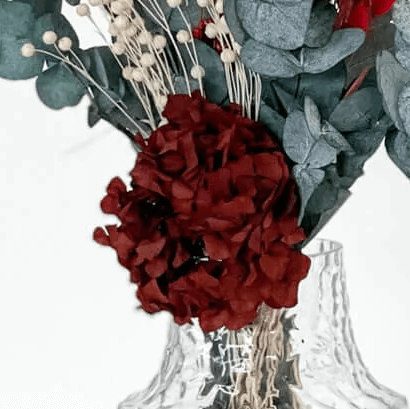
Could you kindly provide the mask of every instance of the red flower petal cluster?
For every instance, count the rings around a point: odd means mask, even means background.
[[[169,122],[152,133],[147,142],[138,137],[138,142],[144,145],[132,173],[132,190],[128,191],[122,181],[117,178],[113,179],[101,204],[104,212],[117,215],[121,222],[119,226],[106,226],[106,232],[101,227],[95,230],[94,237],[97,242],[113,247],[117,252],[120,263],[130,270],[132,282],[138,284],[137,296],[144,310],[150,313],[166,310],[170,311],[178,324],[189,323],[192,317],[198,317],[204,331],[211,331],[223,326],[236,330],[256,319],[258,305],[264,302],[274,308],[295,306],[297,299],[298,284],[307,274],[311,260],[291,247],[305,239],[304,232],[297,225],[299,206],[296,183],[291,179],[288,167],[276,141],[269,135],[262,124],[243,117],[240,108],[234,104],[224,109],[208,102],[196,91],[192,96],[178,95],[170,96],[163,115]]]
[[[371,22],[376,18],[388,12],[392,7],[395,1],[396,0],[337,0],[339,8],[337,19],[335,25],[335,29],[348,28],[360,28],[366,31],[368,31]]]

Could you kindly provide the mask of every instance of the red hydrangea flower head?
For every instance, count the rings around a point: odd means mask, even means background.
[[[204,331],[216,330],[222,326],[236,330],[256,319],[258,306],[263,302],[275,308],[295,306],[297,299],[298,284],[307,274],[311,260],[292,247],[306,238],[298,223],[299,203],[296,184],[291,177],[285,158],[278,145],[262,124],[243,117],[239,106],[232,105],[222,108],[207,101],[196,92],[191,95],[171,95],[163,115],[169,123],[155,130],[148,140],[137,138],[143,146],[132,172],[132,189],[127,191],[125,184],[118,178],[112,179],[101,205],[104,212],[117,215],[121,225],[95,229],[95,240],[116,250],[120,263],[130,271],[132,282],[138,284],[137,296],[144,310],[150,313],[167,310],[173,314],[176,322],[182,324],[190,322],[192,317],[197,317]]]

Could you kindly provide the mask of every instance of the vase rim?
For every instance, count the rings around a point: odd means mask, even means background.
[[[322,238],[315,238],[304,248],[303,253],[312,259],[314,258],[339,252],[343,249],[343,245],[340,242],[328,239]]]

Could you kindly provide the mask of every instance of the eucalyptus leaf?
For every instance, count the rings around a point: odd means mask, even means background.
[[[396,59],[400,62],[401,65],[409,71],[410,71],[410,42],[406,41],[402,33],[401,32],[397,30],[395,34],[395,55]]]
[[[271,47],[287,50],[292,50],[301,47],[303,44],[309,20],[312,4],[312,0],[287,1],[271,0],[269,2],[260,0],[236,0],[237,15],[245,31],[256,41]]]
[[[304,107],[305,115],[308,127],[311,134],[315,139],[319,139],[321,132],[321,119],[319,111],[316,105],[310,96],[306,96],[304,100]]]
[[[274,87],[275,83],[270,79],[266,79],[265,77],[261,77],[261,82],[262,86],[261,93],[261,99],[271,108],[277,112],[281,114],[284,113],[282,109],[282,105],[278,98],[277,94]]]
[[[54,45],[48,45],[44,44],[42,39],[44,32],[49,31],[54,31],[57,35],[58,39],[59,38],[66,36],[70,38],[72,42],[74,48],[79,48],[79,40],[77,35],[74,29],[70,23],[65,16],[60,13],[57,12],[45,14],[39,18],[37,20],[34,27],[33,40],[34,44],[41,47],[41,49],[48,51],[55,54],[55,50]]]
[[[74,106],[78,104],[86,92],[86,88],[82,82],[77,78],[67,66],[62,63],[60,63],[53,66],[45,71],[40,73],[36,81],[36,88],[39,97],[44,104],[53,109],[60,109],[67,106]]]
[[[0,41],[0,77],[13,80],[19,80],[31,78],[37,76],[42,70],[44,63],[44,56],[38,53],[31,57],[23,57],[21,54],[21,47],[30,40],[26,39],[17,39],[14,37],[6,35],[2,35]]]
[[[306,159],[306,166],[310,168],[320,168],[325,166],[331,163],[335,162],[337,154],[337,150],[332,146],[327,143],[325,139],[320,139],[314,143]]]
[[[383,51],[378,56],[376,62],[376,67],[378,75],[378,86],[383,99],[383,107],[394,123],[399,130],[404,131],[404,125],[400,117],[398,109],[398,98],[405,85],[410,81],[410,73],[405,70],[393,56],[392,54],[387,51]]]
[[[389,155],[392,160],[401,171],[410,179],[410,136],[400,131],[396,131],[388,134],[385,140],[386,149]]]
[[[145,7],[142,6],[140,2],[134,0],[134,8],[139,15],[144,19],[145,27],[148,31],[153,32],[162,32],[161,24],[159,24],[158,18],[154,18],[153,15],[156,16],[155,8],[151,5],[154,3],[144,1],[143,3]],[[174,9],[170,8],[166,1],[167,0],[157,0],[157,3],[164,14],[165,19],[168,21],[172,12]],[[151,11],[149,12],[147,11],[147,7]]]
[[[32,7],[35,17],[39,17],[43,15],[48,13],[61,12],[62,6],[62,0],[19,0],[20,2],[28,4]]]
[[[360,89],[352,94],[342,99],[330,116],[329,122],[341,132],[349,132],[358,131],[371,128],[377,121],[383,111],[382,104],[382,99],[380,94],[376,88],[370,87]]]
[[[350,145],[343,135],[327,121],[323,121],[321,129],[321,135],[328,144],[333,147],[339,152],[344,151],[352,151],[352,147]]]
[[[310,133],[304,113],[298,110],[297,110],[290,113],[286,119],[283,132],[283,148],[291,160],[297,163],[303,163],[307,158],[315,142],[315,140]]]
[[[110,89],[115,93],[119,94],[119,85],[122,80],[122,72],[121,68],[112,54],[109,48],[105,46],[101,46],[99,47],[93,47],[85,50],[85,53],[89,59],[89,68],[88,70],[94,80],[104,88]]]
[[[27,36],[32,30],[35,20],[33,11],[31,5],[15,1],[0,0],[0,42],[3,35],[17,38]]]
[[[317,188],[312,195],[306,207],[306,212],[317,213],[322,213],[330,209],[336,205],[339,193],[339,188],[331,183],[331,181],[325,179]]]
[[[174,89],[177,94],[189,94],[189,92],[187,86],[186,79],[182,76],[175,76],[173,80]],[[189,82],[191,92],[200,88],[198,80],[190,79]]]
[[[188,28],[186,23],[184,19],[181,14],[180,9],[183,14],[191,28],[193,28],[197,26],[203,16],[203,12],[207,10],[199,7],[196,1],[189,0],[191,1],[183,2],[180,7],[171,9],[169,18],[168,19],[168,24],[172,31],[176,32],[180,30],[187,30]]]
[[[228,93],[226,84],[225,73],[223,65],[219,55],[217,52],[202,41],[195,40],[195,45],[199,63],[205,69],[205,75],[203,78],[203,83],[207,99],[211,102],[219,104],[223,102],[227,96]],[[188,53],[185,49],[181,49],[181,53],[185,62],[185,63],[189,73],[193,64]]]
[[[351,193],[345,189],[339,189],[338,194],[337,200],[332,208],[320,214],[316,213],[311,213],[307,211],[305,216],[303,220],[302,226],[305,231],[308,235],[308,239],[302,244],[305,245],[312,239],[317,236],[319,232],[329,221],[333,216],[346,201],[350,197]]]
[[[331,5],[328,1],[320,0],[313,6],[304,41],[304,44],[309,47],[314,48],[324,47],[328,43],[333,32],[333,28],[337,13],[336,9],[332,3]]]
[[[285,118],[283,117],[273,109],[266,104],[262,100],[260,107],[259,115],[259,119],[278,139],[281,143],[283,139],[283,134],[285,122]]]
[[[275,83],[279,84],[281,88],[292,95],[296,95],[300,104],[303,104],[305,96],[311,97],[319,109],[322,119],[327,119],[335,107],[339,102],[346,85],[346,68],[343,61],[330,69],[322,73],[316,74],[301,73],[300,76],[288,79],[276,79]]]
[[[243,45],[247,38],[248,37],[242,26],[237,14],[236,5],[236,1],[232,0],[224,1],[224,15],[226,19],[226,22],[235,40],[238,44]]]
[[[285,91],[279,86],[274,84],[274,88],[278,99],[286,113],[289,114],[295,110],[300,110],[303,108],[302,107],[298,102],[292,95]]]
[[[303,48],[303,71],[310,73],[319,73],[327,70],[334,66],[349,55],[355,52],[364,42],[366,35],[364,31],[356,28],[348,28],[334,31],[329,42],[323,48]]]
[[[298,94],[299,98],[303,98],[309,95],[318,107],[322,117],[322,119],[327,119],[332,111],[339,101],[343,93],[346,83],[346,68],[343,61],[326,71],[318,74],[310,74],[304,73],[300,75]]]
[[[292,77],[302,72],[301,64],[290,52],[283,50],[267,46],[251,39],[251,40],[246,41],[241,50],[241,58],[243,63],[249,68],[257,73],[271,77],[280,77],[287,78]]]
[[[90,128],[94,127],[99,121],[101,118],[100,114],[99,116],[99,111],[97,106],[94,101],[88,107],[87,123]]]
[[[344,135],[349,144],[352,148],[352,151],[342,152],[339,157],[338,166],[341,177],[345,180],[344,186],[349,187],[354,181],[356,179],[363,174],[363,168],[366,161],[373,155],[380,145],[388,130],[392,125],[390,118],[386,115],[371,129],[357,132],[347,133]]]
[[[299,223],[302,221],[306,206],[310,198],[322,181],[325,175],[325,171],[318,169],[306,169],[301,165],[297,165],[293,167],[292,172],[298,186],[301,199],[301,208],[299,214]]]
[[[410,135],[410,83],[408,83],[403,89],[400,94],[398,100],[398,108],[400,117],[407,135]]]

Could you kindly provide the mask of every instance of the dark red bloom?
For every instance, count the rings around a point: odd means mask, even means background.
[[[370,25],[374,19],[388,12],[392,7],[395,1],[396,0],[336,0],[339,7],[337,18],[335,25],[335,29],[348,28],[360,28],[366,31],[368,30]]]
[[[95,240],[116,250],[121,264],[130,270],[132,282],[138,284],[137,296],[144,310],[150,313],[167,310],[173,314],[177,323],[184,324],[197,316],[204,331],[211,331],[223,326],[236,330],[253,321],[257,314],[257,308],[263,302],[275,308],[295,306],[297,299],[298,284],[307,274],[311,261],[293,246],[306,238],[297,224],[299,205],[296,185],[277,143],[262,124],[242,117],[240,107],[233,105],[225,108],[209,103],[196,92],[192,95],[171,95],[163,114],[170,122],[152,133],[148,141],[137,138],[142,148],[132,172],[132,190],[128,191],[123,183],[117,177],[111,181],[101,205],[104,212],[117,215],[121,222],[120,226],[107,226],[105,231],[101,228],[95,229]]]

